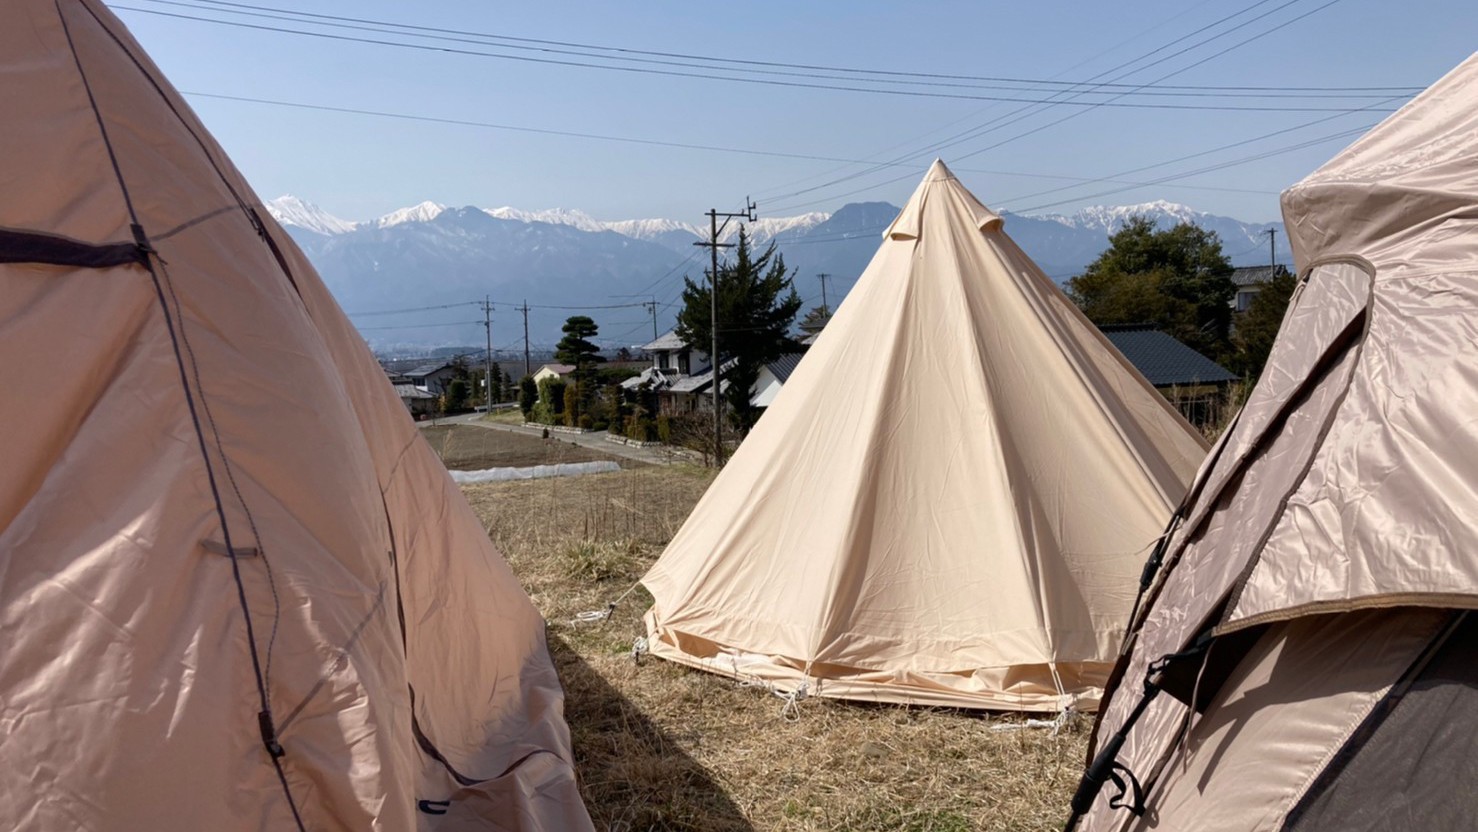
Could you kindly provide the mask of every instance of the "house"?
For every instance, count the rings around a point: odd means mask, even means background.
[[[1150,324],[1099,325],[1100,330],[1110,342],[1146,380],[1174,403],[1190,423],[1199,425],[1207,421],[1215,405],[1231,383],[1237,381],[1238,377],[1215,362]]]
[[[759,376],[751,391],[751,405],[758,408],[768,407],[781,387],[785,384],[805,353],[791,353],[782,356],[761,369]]]
[[[396,393],[413,417],[418,419],[426,415],[436,412],[439,400],[437,396],[430,393],[409,383],[399,383],[394,385]]]
[[[1239,313],[1246,312],[1255,296],[1260,292],[1263,285],[1289,273],[1286,267],[1279,265],[1257,266],[1238,267],[1234,269],[1231,278],[1237,292],[1232,301],[1232,308]]]
[[[555,363],[549,363],[541,366],[533,373],[532,378],[536,384],[546,379],[557,379],[568,381],[576,369],[575,365]]]
[[[709,372],[707,354],[691,347],[682,341],[674,331],[669,331],[641,348],[651,357],[650,365],[637,375],[622,381],[620,385],[624,390],[633,391],[645,388],[657,393],[659,412],[684,412],[695,408],[698,404],[691,398],[693,383],[688,380],[695,375],[702,375]],[[673,386],[681,383],[684,387],[674,392]]]
[[[669,414],[711,409],[712,403],[712,373],[707,354],[689,347],[671,331],[643,347],[652,357],[652,364],[639,375],[621,382],[623,389],[636,390],[644,385],[658,394],[658,412]],[[757,407],[766,407],[794,370],[803,354],[799,352],[785,355],[761,369],[760,376],[751,389],[751,402]],[[727,391],[727,382],[720,378],[720,394]],[[721,373],[734,365],[731,359],[722,366]]]
[[[439,396],[446,392],[451,383],[459,374],[458,370],[451,362],[431,362],[415,368],[405,373],[413,385],[434,395]]]

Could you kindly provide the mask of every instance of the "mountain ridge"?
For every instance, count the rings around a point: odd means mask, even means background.
[[[496,302],[494,346],[509,342],[510,323],[518,333],[521,352],[522,320],[511,321],[513,308],[528,302],[531,340],[535,345],[554,343],[564,316],[585,308],[600,323],[603,344],[629,346],[645,342],[652,331],[651,311],[642,305],[655,303],[658,330],[671,325],[685,277],[702,280],[706,259],[695,246],[707,228],[667,218],[600,221],[577,209],[524,210],[513,208],[451,207],[428,201],[358,223],[336,217],[299,197],[285,196],[267,203],[268,210],[300,244],[371,345],[481,343],[485,336],[472,308],[476,300],[491,296]],[[1007,233],[1058,283],[1080,272],[1108,246],[1109,236],[1136,214],[1148,215],[1163,227],[1188,220],[1216,232],[1234,265],[1259,265],[1268,262],[1267,229],[1283,230],[1280,223],[1247,223],[1174,203],[1158,201],[1125,206],[1093,206],[1068,215],[1019,215],[1002,211]],[[901,209],[883,201],[845,204],[835,211],[761,220],[748,226],[758,245],[775,242],[807,307],[821,303],[819,273],[830,275],[827,300],[836,306],[877,250],[883,232]],[[1279,262],[1291,261],[1284,235],[1275,235]],[[441,305],[455,307],[444,314],[397,312]],[[731,240],[740,226],[732,222],[724,237]]]

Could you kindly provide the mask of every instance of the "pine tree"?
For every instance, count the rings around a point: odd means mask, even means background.
[[[788,335],[802,304],[773,241],[760,256],[754,257],[746,230],[742,226],[732,260],[721,264],[718,273],[718,301],[719,355],[710,360],[719,365],[732,360],[734,365],[721,371],[728,388],[723,395],[733,423],[745,435],[759,416],[750,403],[750,393],[763,367],[786,353],[798,351],[800,346]],[[697,283],[686,277],[682,308],[677,317],[676,334],[695,349],[707,350],[712,341],[710,288],[708,282]]]

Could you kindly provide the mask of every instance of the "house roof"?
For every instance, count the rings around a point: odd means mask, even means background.
[[[676,335],[675,330],[670,330],[653,341],[642,346],[642,349],[649,352],[653,351],[676,350],[684,349],[688,346],[683,340]]]
[[[402,399],[431,399],[436,397],[434,395],[411,384],[395,384],[394,387],[397,396]]]
[[[1176,385],[1213,384],[1234,381],[1238,377],[1213,361],[1150,324],[1101,325],[1100,329],[1108,339],[1154,387],[1164,387]]]
[[[423,364],[419,366],[404,372],[404,375],[411,378],[423,378],[433,374],[441,370],[452,366],[450,362],[442,361]]]
[[[549,363],[542,365],[536,372],[537,373],[546,369],[561,376],[570,374],[575,371],[576,367],[572,365],[557,363]]]
[[[1234,269],[1231,278],[1234,285],[1241,287],[1258,285],[1266,283],[1287,272],[1287,268],[1280,265],[1270,265],[1266,266],[1250,266],[1238,267]]]
[[[704,391],[711,384],[713,373],[711,367],[704,367],[697,372],[673,382],[669,389],[675,393],[694,393]],[[733,358],[723,364],[722,369],[727,370],[733,367],[735,363]],[[721,379],[721,387],[728,386],[726,380]]]
[[[805,353],[789,353],[767,364],[767,368],[775,378],[783,384],[787,381],[798,365]]]

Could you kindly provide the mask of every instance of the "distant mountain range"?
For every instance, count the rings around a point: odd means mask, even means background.
[[[599,221],[578,210],[450,207],[427,201],[366,221],[342,220],[295,196],[283,196],[266,204],[271,213],[301,245],[371,345],[380,350],[406,352],[447,345],[485,342],[476,301],[494,299],[494,349],[522,351],[523,318],[513,307],[528,302],[530,341],[547,347],[559,338],[559,326],[570,314],[590,314],[601,326],[601,341],[611,346],[641,344],[652,336],[651,315],[639,303],[656,300],[658,330],[671,326],[684,275],[701,279],[707,253],[692,244],[706,237],[706,227],[669,219]],[[1063,283],[1106,249],[1109,237],[1133,215],[1148,215],[1164,228],[1187,221],[1217,233],[1235,265],[1267,263],[1267,229],[1275,228],[1278,262],[1292,261],[1280,223],[1250,223],[1197,211],[1180,204],[1160,201],[1136,205],[1089,207],[1069,215],[1005,215],[1007,232],[1050,276]],[[834,307],[867,265],[899,208],[885,202],[849,203],[834,212],[761,219],[747,226],[756,243],[776,242],[808,307],[820,303],[819,272],[832,275],[828,298]],[[738,233],[733,223],[722,236],[730,242]]]

